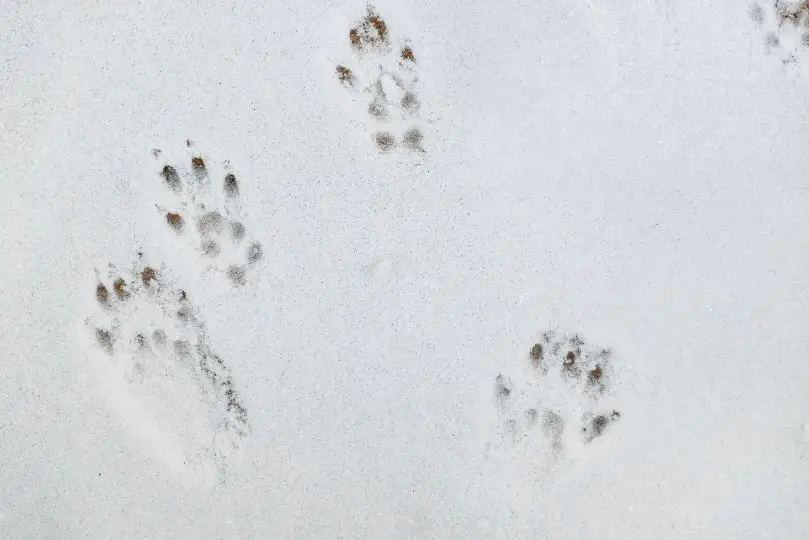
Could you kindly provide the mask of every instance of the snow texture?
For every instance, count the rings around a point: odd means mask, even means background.
[[[808,280],[809,132],[806,121],[809,13],[804,3],[683,2],[415,2],[229,3],[144,1],[123,7],[114,3],[8,4],[0,14],[0,152],[2,380],[0,390],[0,538],[670,538],[805,539],[809,529]]]

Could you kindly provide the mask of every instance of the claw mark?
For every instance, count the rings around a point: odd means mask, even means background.
[[[389,44],[388,31],[385,21],[369,6],[366,14],[361,23],[349,30],[349,40],[354,47],[359,50],[384,47]]]
[[[166,332],[160,329],[156,329],[152,335],[152,339],[156,346],[161,349],[165,347],[167,341],[167,337]]]
[[[200,248],[201,252],[206,256],[212,257],[217,257],[221,253],[221,249],[219,245],[216,241],[210,239],[202,241]]]
[[[233,239],[237,242],[244,238],[245,234],[245,226],[240,222],[233,222],[231,225],[231,232]]]
[[[387,132],[379,132],[375,134],[375,141],[377,146],[379,150],[386,153],[391,151],[395,146],[395,139],[393,135]]]
[[[257,262],[262,259],[263,253],[263,248],[259,242],[252,242],[249,247],[247,253],[247,259],[249,264],[253,264]]]
[[[181,231],[185,222],[182,217],[179,213],[169,212],[166,214],[166,218],[168,225],[177,231]]]
[[[227,174],[224,181],[224,191],[226,196],[230,198],[236,198],[239,194],[239,190],[238,183],[234,174]]]
[[[602,435],[609,425],[617,420],[621,417],[621,413],[615,409],[609,416],[601,414],[591,418],[587,424],[581,428],[584,438],[585,443],[590,443],[596,438]]]
[[[403,95],[400,102],[402,109],[410,115],[414,116],[418,114],[420,107],[420,102],[418,98],[414,92],[406,91]]]
[[[103,306],[109,306],[109,293],[106,287],[103,283],[98,283],[96,290],[96,297],[98,302]]]
[[[162,174],[168,187],[175,193],[179,194],[182,190],[182,184],[178,174],[176,170],[171,165],[166,165],[163,169]]]
[[[559,439],[563,434],[565,426],[565,422],[562,416],[556,412],[546,408],[543,412],[542,425],[542,430],[545,435],[553,439]]]
[[[96,338],[98,344],[107,354],[112,355],[113,351],[114,343],[114,339],[111,332],[108,330],[97,328],[95,332]]]
[[[195,172],[204,173],[206,170],[206,166],[204,161],[202,157],[193,157],[191,163],[193,168]]]
[[[424,137],[420,130],[416,128],[412,128],[406,131],[402,137],[402,146],[408,149],[418,151],[424,151],[423,146],[423,141]]]
[[[356,84],[356,78],[354,74],[351,69],[344,65],[338,65],[336,68],[336,72],[338,80],[346,87],[354,87]]]
[[[124,279],[119,277],[114,281],[113,285],[113,289],[118,299],[122,301],[127,298],[128,294],[125,288],[126,283],[125,283]]]
[[[512,382],[504,378],[502,374],[498,374],[495,380],[495,398],[503,409],[510,398],[512,391]]]
[[[142,271],[140,275],[142,281],[145,286],[150,286],[151,282],[157,279],[156,272],[153,268],[146,266]]]
[[[234,285],[244,285],[246,281],[246,275],[245,270],[243,266],[235,265],[230,265],[226,272],[227,277],[229,278]]]
[[[409,61],[415,63],[416,60],[413,51],[411,47],[407,46],[404,46],[401,51],[400,56],[402,60]]]
[[[532,363],[535,368],[539,368],[543,360],[544,356],[544,349],[541,343],[536,343],[531,349],[529,353]]]
[[[217,211],[210,211],[201,215],[198,219],[197,228],[200,234],[204,236],[221,233],[223,226],[224,220],[221,214]]]

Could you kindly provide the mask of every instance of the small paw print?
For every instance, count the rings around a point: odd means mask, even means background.
[[[212,269],[225,276],[233,286],[245,285],[264,256],[263,245],[246,226],[246,214],[239,181],[227,164],[214,174],[204,156],[194,153],[187,168],[166,163],[159,173],[166,191],[156,207],[168,230],[197,254],[200,269]],[[212,181],[212,177],[220,179],[216,182]],[[189,140],[187,146],[194,147]]]
[[[580,333],[560,333],[554,330],[541,332],[540,338],[528,347],[522,369],[518,369],[519,378],[513,378],[503,373],[496,375],[494,383],[494,394],[503,435],[514,444],[538,444],[532,434],[536,429],[540,433],[548,456],[553,460],[561,459],[571,444],[584,448],[606,432],[608,427],[620,418],[621,414],[617,409],[608,413],[594,412],[601,409],[601,401],[609,398],[616,375],[612,350],[590,344]]]
[[[408,39],[398,39],[391,32],[390,26],[373,7],[368,7],[366,14],[348,31],[348,40],[353,56],[352,60],[337,64],[335,74],[339,83],[352,92],[361,96],[371,126],[372,138],[378,151],[383,154],[388,154],[398,149],[418,153],[426,153],[421,111],[422,105],[419,89],[419,64],[413,44]]]

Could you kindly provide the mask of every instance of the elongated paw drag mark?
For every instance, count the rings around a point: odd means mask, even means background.
[[[208,337],[205,321],[185,290],[180,289],[164,265],[148,264],[140,253],[132,266],[123,271],[111,265],[104,272],[97,272],[93,288],[94,302],[84,320],[86,351],[95,360],[99,378],[111,390],[107,396],[108,402],[140,436],[145,436],[159,457],[195,482],[210,484],[223,481],[244,440],[251,432],[247,409],[238,392],[234,376],[223,357],[214,351]]]

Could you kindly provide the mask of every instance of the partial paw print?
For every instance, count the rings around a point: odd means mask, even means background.
[[[209,343],[204,320],[186,291],[177,287],[166,266],[150,264],[140,252],[133,265],[124,271],[111,265],[102,272],[97,270],[92,292],[91,312],[83,319],[85,351],[95,362],[100,381],[106,386],[108,403],[121,414],[128,426],[140,436],[146,438],[159,457],[194,481],[209,485],[224,481],[228,467],[251,430],[246,408],[237,390],[231,370]]]
[[[770,5],[763,6],[758,4],[751,7],[749,12],[751,19],[764,31],[764,42],[768,52],[777,54],[785,65],[796,64],[802,59],[804,63],[809,53],[809,0],[794,1],[776,0]]]
[[[347,88],[363,97],[363,102],[372,126],[372,138],[378,150],[384,154],[399,149],[414,152],[425,152],[421,113],[421,102],[418,89],[419,77],[418,59],[409,40],[394,38],[387,23],[370,5],[365,15],[348,32],[348,38],[353,54],[353,60],[338,65],[335,70],[337,80]]]
[[[550,458],[557,459],[573,446],[581,450],[606,432],[610,426],[621,417],[621,412],[601,405],[611,396],[616,373],[612,350],[588,344],[580,334],[560,334],[554,331],[546,331],[526,352],[518,370],[519,384],[503,373],[497,375],[494,382],[494,392],[499,418],[501,436],[512,443],[541,440]]]
[[[213,170],[205,155],[192,151],[185,164],[164,163],[158,176],[163,186],[162,201],[155,205],[167,230],[184,241],[185,245],[196,252],[202,264],[225,275],[233,286],[242,286],[247,282],[251,272],[263,258],[263,246],[248,229],[240,191],[240,182],[227,161]],[[159,149],[152,153],[158,161],[163,155]],[[185,145],[190,149],[194,147],[190,140]]]

